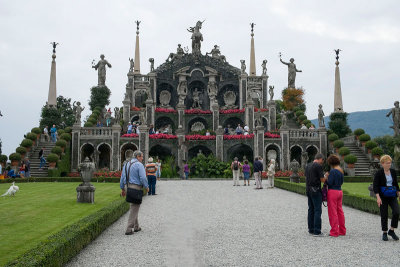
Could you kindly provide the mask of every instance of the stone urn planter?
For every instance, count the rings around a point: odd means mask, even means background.
[[[290,182],[299,183],[300,183],[300,176],[298,175],[298,171],[300,167],[300,164],[295,160],[293,160],[290,164],[290,168],[292,171],[293,172],[290,177]]]
[[[49,164],[49,169],[54,169],[56,166],[57,162],[51,162],[47,163]]]
[[[83,183],[82,183],[76,188],[77,194],[77,202],[84,203],[94,203],[94,198],[95,188],[90,182],[93,176],[93,174],[95,170],[95,165],[94,163],[90,161],[88,157],[86,157],[84,161],[79,166],[79,170]]]

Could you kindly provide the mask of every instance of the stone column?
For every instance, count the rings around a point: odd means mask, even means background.
[[[150,88],[151,95],[152,94],[153,103],[155,106],[157,102],[156,95],[156,73],[154,72],[152,72],[148,74],[149,78]]]
[[[224,143],[223,136],[224,130],[221,125],[219,125],[216,131],[216,158],[221,161],[223,161],[224,160],[223,155],[224,147]]]
[[[213,131],[216,131],[218,129],[219,123],[219,105],[217,103],[213,103],[211,108],[212,112],[213,120]]]
[[[155,113],[155,105],[154,107],[152,99],[147,99],[145,103],[146,103],[146,123],[148,127],[152,124],[154,125]]]
[[[246,100],[245,111],[245,123],[249,128],[252,132],[255,128],[254,121],[254,103],[252,100],[248,100],[247,102]]]
[[[178,128],[181,127],[184,132],[186,129],[185,125],[184,116],[185,105],[183,104],[179,104],[177,105],[178,119]]]
[[[290,159],[290,152],[289,133],[289,128],[286,126],[282,126],[280,129],[281,140],[282,142],[281,146],[282,150],[282,170],[287,170],[289,169]]]
[[[120,160],[120,148],[119,150],[120,144],[120,140],[121,126],[118,124],[114,124],[112,127],[112,144],[111,165],[112,170],[120,170],[121,163]]]
[[[248,75],[246,73],[242,73],[240,76],[239,87],[239,108],[241,109],[243,108],[246,101],[247,83],[247,79]]]
[[[176,134],[178,138],[178,153],[177,162],[179,169],[179,175],[181,178],[184,177],[184,173],[183,170],[184,166],[184,162],[182,161],[186,160],[185,150],[187,150],[184,148],[185,144],[185,131],[183,130],[184,129],[180,127],[176,130]]]
[[[143,161],[146,162],[147,162],[149,154],[148,147],[149,149],[149,136],[148,127],[145,125],[140,125],[139,128],[140,133],[139,136],[139,150],[144,153],[144,157]]]
[[[327,154],[328,142],[327,135],[327,131],[325,127],[320,127],[322,128],[318,128],[318,130],[320,141],[320,153],[324,155],[326,158]]]
[[[276,129],[276,105],[275,101],[271,100],[268,103],[268,110],[269,108],[268,115],[268,130],[271,131]]]
[[[74,124],[72,128],[72,141],[71,160],[71,170],[72,172],[76,172],[78,170],[80,153],[80,132],[81,126],[78,124]]]
[[[124,125],[128,123],[130,120],[130,107],[131,101],[128,99],[126,99],[122,101],[123,105],[123,117]]]
[[[254,157],[258,156],[262,156],[264,160],[263,150],[264,152],[264,127],[261,125],[256,127],[254,139]],[[265,162],[265,160],[262,161]]]
[[[262,77],[262,97],[261,108],[267,108],[268,102],[268,80],[269,76],[265,74],[263,74]]]

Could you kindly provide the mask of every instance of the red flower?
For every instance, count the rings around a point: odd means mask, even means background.
[[[177,136],[176,135],[168,134],[158,133],[160,134],[155,134],[149,135],[149,138],[154,139],[177,139]]]
[[[131,137],[135,138],[139,137],[139,135],[135,133],[130,133],[132,134],[124,134],[120,137]]]
[[[134,111],[139,111],[142,110],[138,107],[131,107],[131,110]]]
[[[225,114],[240,113],[244,113],[245,111],[244,107],[243,109],[232,109],[222,110],[218,111],[221,113],[219,114]]]
[[[265,138],[280,138],[280,135],[279,134],[275,134],[270,132],[266,132],[264,135]]]
[[[208,110],[192,109],[188,109],[190,110],[185,110],[185,114],[212,114],[212,111]]]
[[[207,136],[203,135],[199,135],[195,134],[197,135],[186,135],[185,138],[187,140],[215,140],[216,138],[216,136],[214,135]]]
[[[247,135],[224,135],[223,138],[225,140],[235,140],[246,139],[250,139],[254,138],[254,134],[249,134]]]
[[[264,112],[268,111],[268,109],[267,108],[263,108],[257,109],[259,108],[254,107],[254,111],[257,112],[257,111]]]
[[[177,111],[173,109],[161,108],[159,108],[159,107],[155,109],[155,112],[166,113],[177,113]]]

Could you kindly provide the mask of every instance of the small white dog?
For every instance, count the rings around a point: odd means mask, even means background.
[[[15,183],[14,181],[10,187],[7,192],[0,196],[2,197],[7,195],[12,196],[14,196],[17,191],[19,191],[19,187],[15,185]]]

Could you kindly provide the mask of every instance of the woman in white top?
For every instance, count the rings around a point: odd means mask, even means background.
[[[156,163],[155,163],[157,167],[156,176],[157,180],[160,180],[161,174],[161,167],[162,165],[160,159],[158,158]]]

